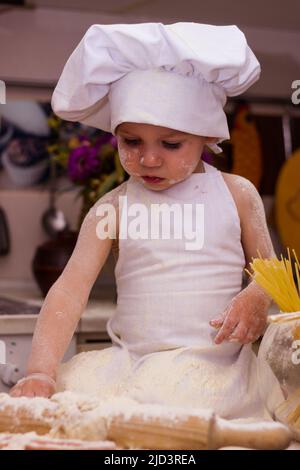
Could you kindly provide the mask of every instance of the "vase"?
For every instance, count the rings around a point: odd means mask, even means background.
[[[67,230],[60,233],[53,239],[47,241],[41,245],[38,246],[35,252],[32,263],[32,269],[34,277],[44,297],[46,296],[50,288],[59,277],[63,271],[75,247],[78,236],[78,232],[76,231]]]

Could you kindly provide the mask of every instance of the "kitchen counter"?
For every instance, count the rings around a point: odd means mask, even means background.
[[[38,316],[38,314],[15,314],[11,313],[6,315],[0,315],[0,340],[5,346],[5,356],[4,363],[0,363],[0,392],[7,392],[11,386],[15,384],[25,374],[26,366],[31,347],[32,337]],[[99,292],[101,296],[100,298],[92,294],[78,324],[74,335],[64,356],[63,361],[67,361],[77,353],[93,350],[99,350],[111,346],[111,341],[106,330],[106,326],[107,322],[114,312],[116,307],[114,290],[108,286],[104,286]],[[35,283],[29,283],[13,281],[0,281],[0,297],[17,301],[25,302],[38,307],[37,312],[38,312],[43,303],[44,299]],[[10,312],[14,312],[11,307]]]
[[[101,289],[101,294],[92,290],[91,295],[86,308],[77,326],[76,333],[81,334],[106,334],[106,323],[113,314],[116,308],[115,288],[106,285],[105,288]],[[14,282],[6,282],[0,281],[0,296],[28,302],[41,307],[44,300],[38,288],[34,283]],[[37,315],[0,315],[0,331],[2,335],[19,334],[32,334],[37,320]],[[278,313],[278,309],[274,304],[270,307],[269,314],[273,314]]]
[[[89,333],[93,332],[106,333],[106,324],[108,320],[114,313],[116,306],[114,299],[113,292],[106,288],[107,293],[106,298],[90,298],[77,327],[76,333]],[[44,300],[38,288],[33,285],[19,282],[20,283],[0,283],[0,296],[10,298],[16,300],[21,300],[41,307]],[[0,315],[0,327],[1,335],[20,334],[32,334],[34,330],[37,318],[37,315]]]

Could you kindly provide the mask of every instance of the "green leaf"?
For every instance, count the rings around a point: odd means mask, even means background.
[[[113,186],[117,183],[117,180],[118,176],[117,171],[115,171],[110,174],[105,176],[105,178],[103,182],[100,185],[97,191],[97,196],[100,197],[101,197],[114,187]]]
[[[118,183],[122,183],[124,180],[125,176],[125,172],[120,162],[119,154],[117,150],[114,156],[114,160],[117,173],[117,179]]]

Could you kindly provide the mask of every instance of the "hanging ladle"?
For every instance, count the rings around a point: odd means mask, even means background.
[[[50,198],[49,208],[45,211],[42,217],[42,225],[47,234],[52,237],[56,237],[60,233],[66,231],[69,227],[63,212],[55,207],[55,202],[57,189],[56,186],[56,164],[53,158],[54,157],[50,157],[50,186],[49,190]]]

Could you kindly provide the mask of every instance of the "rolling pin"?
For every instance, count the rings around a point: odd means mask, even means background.
[[[74,438],[74,431],[77,438],[84,440],[101,441],[105,440],[114,441],[120,448],[134,448],[164,450],[187,450],[216,449],[229,446],[235,446],[256,449],[283,449],[289,446],[293,436],[286,425],[280,423],[263,421],[243,424],[226,420],[219,417],[211,410],[190,410],[159,405],[144,404],[135,404],[130,411],[124,403],[119,406],[107,407],[91,407],[84,411],[79,409],[75,412],[73,407],[61,408],[59,404],[51,400],[35,398],[14,399],[10,397],[4,400],[2,406],[0,401],[0,432],[21,433],[27,433],[33,431],[40,435],[51,435],[53,430],[59,431],[55,436],[68,439]]]
[[[125,448],[137,448],[163,450],[211,450],[229,446],[235,446],[256,449],[284,449],[288,447],[292,439],[291,433],[287,427],[280,423],[263,421],[242,424],[233,422],[220,418],[212,411],[204,410],[202,415],[198,411],[196,416],[181,417],[177,420],[164,418],[146,418],[139,414],[134,415],[126,419],[121,415],[113,417],[108,423],[106,439],[114,441],[119,446]]]

